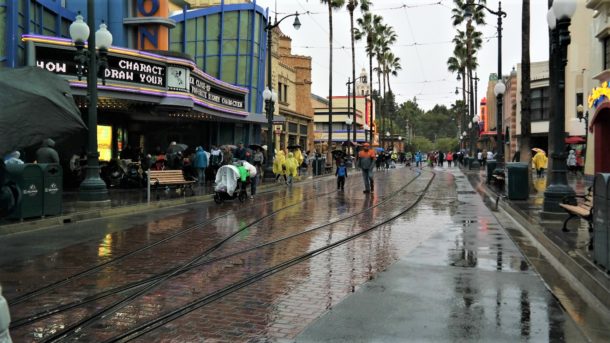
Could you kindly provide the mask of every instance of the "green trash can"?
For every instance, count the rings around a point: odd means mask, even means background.
[[[40,164],[43,172],[43,187],[44,191],[43,200],[43,216],[56,215],[60,215],[62,212],[63,177],[63,172],[62,167],[58,164]]]
[[[16,183],[22,193],[21,201],[9,218],[15,219],[19,219],[39,217],[43,216],[43,177],[42,168],[37,164],[11,164],[6,166],[7,174],[7,178]]]
[[[506,169],[507,169],[508,186],[507,191],[509,200],[527,200],[529,197],[528,163],[514,162],[516,163],[507,163]]]
[[[487,160],[486,165],[486,181],[489,185],[492,179],[492,176],[497,166],[497,161],[495,160]]]

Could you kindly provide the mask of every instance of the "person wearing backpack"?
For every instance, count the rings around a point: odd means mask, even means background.
[[[337,189],[343,191],[346,178],[347,178],[347,167],[345,166],[345,162],[342,160],[338,166],[336,170],[335,174],[337,178]]]

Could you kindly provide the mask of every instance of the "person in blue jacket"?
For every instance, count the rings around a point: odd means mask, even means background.
[[[415,155],[415,157],[416,167],[420,167],[421,165],[422,160],[422,156],[420,151],[416,151],[418,152]]]
[[[196,150],[194,165],[198,173],[198,180],[200,185],[205,185],[205,171],[208,166],[208,158],[206,153],[202,147],[198,146]]]

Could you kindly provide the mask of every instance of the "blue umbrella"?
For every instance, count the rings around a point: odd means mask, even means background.
[[[378,152],[382,152],[385,150],[381,147],[378,147],[374,149]]]

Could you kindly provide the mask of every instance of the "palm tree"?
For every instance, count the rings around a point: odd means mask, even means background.
[[[476,5],[479,4],[485,5],[487,0],[480,0],[476,3],[472,0],[454,0],[454,7],[451,12],[452,12],[452,25],[455,27],[461,25],[466,19],[464,15],[466,11],[467,7],[472,14],[471,20],[477,25],[485,25],[485,14],[482,9],[477,9]]]
[[[522,50],[521,63],[522,67],[521,90],[521,122],[520,151],[520,161],[529,161],[531,152],[530,151],[531,143],[530,139],[531,127],[531,115],[530,108],[531,104],[530,69],[530,0],[523,0],[522,5]],[[549,0],[549,8],[552,2]]]
[[[462,104],[466,104],[466,72],[467,56],[465,50],[456,48],[454,51],[454,55],[449,58],[447,62],[448,67],[448,71],[453,73],[457,73],[462,82]],[[464,112],[460,112],[461,118],[459,121],[459,132],[462,132],[465,125],[466,113]]]
[[[387,84],[388,91],[384,97],[384,103],[386,103],[386,97],[389,97],[391,101],[393,97],[390,82],[390,76],[397,76],[399,71],[403,69],[400,63],[400,58],[395,56],[392,52],[388,50],[383,54],[382,59],[382,71],[384,78],[384,85]],[[388,118],[391,130],[392,128],[392,123],[397,118]]]
[[[328,4],[329,31],[329,94],[328,98],[329,102],[329,116],[328,114],[329,122],[328,145],[328,151],[332,151],[332,126],[333,122],[332,119],[333,107],[332,105],[333,101],[332,97],[333,93],[332,91],[333,69],[333,24],[332,15],[333,11],[340,8],[344,6],[346,0],[319,0],[324,4]]]
[[[373,58],[375,54],[376,29],[381,23],[382,17],[373,14],[369,12],[365,12],[363,17],[358,19],[357,22],[360,28],[356,28],[354,31],[354,38],[358,41],[366,37],[367,42],[366,51],[369,58],[369,77],[371,100],[373,97]],[[369,123],[371,127],[371,133],[369,137],[371,143],[373,143],[373,137],[372,130],[373,124],[372,109],[369,115]]]
[[[390,46],[395,43],[397,39],[397,35],[392,27],[388,25],[379,25],[377,28],[377,39],[375,48],[376,52],[375,54],[377,59],[378,67],[378,81],[381,85],[380,79],[383,74],[383,100],[381,108],[383,113],[382,124],[382,129],[381,133],[385,132],[386,128],[387,106],[386,79],[386,72],[384,56],[390,52]]]
[[[354,16],[354,12],[356,8],[360,5],[360,10],[363,12],[367,12],[372,4],[370,0],[360,0],[360,2],[357,0],[348,0],[347,7],[350,17],[350,33],[351,39],[352,61],[352,79],[354,83],[353,98],[354,109],[354,113],[356,113],[356,85],[355,46],[355,39]],[[356,135],[356,131],[354,128],[353,136],[355,142]],[[356,118],[353,118],[355,126]]]

